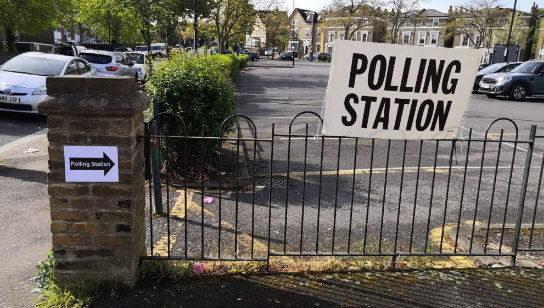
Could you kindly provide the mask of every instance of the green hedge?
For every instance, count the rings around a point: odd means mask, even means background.
[[[171,112],[181,117],[185,121],[188,136],[199,136],[203,126],[206,136],[220,136],[220,124],[228,117],[234,114],[235,94],[235,86],[231,79],[238,69],[234,70],[234,65],[240,64],[228,55],[216,55],[186,56],[182,54],[160,62],[156,67],[153,73],[149,78],[146,85],[146,90],[149,96],[156,96],[161,105],[161,111]],[[235,121],[231,121],[224,129],[223,133],[231,132]],[[180,126],[176,133],[180,135],[184,134]]]
[[[249,55],[243,54],[245,55],[241,55],[239,56],[240,62],[240,69],[241,69],[247,66],[247,64],[249,61]]]

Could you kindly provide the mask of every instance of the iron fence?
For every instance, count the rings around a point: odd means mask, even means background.
[[[516,123],[508,119],[499,119],[492,122],[484,133],[468,129],[463,137],[455,139],[409,141],[350,138],[309,134],[315,129],[319,132],[321,117],[313,112],[303,112],[293,118],[286,133],[277,132],[275,125],[259,134],[253,121],[246,116],[238,115],[226,119],[221,126],[223,133],[229,120],[238,119],[235,131],[225,136],[207,137],[203,128],[201,136],[187,136],[185,122],[172,114],[160,114],[145,125],[146,178],[149,182],[147,255],[141,260],[245,260],[268,261],[271,256],[459,256],[484,256],[511,257],[515,262],[517,253],[523,251],[544,251],[544,220],[540,195],[544,165],[542,147],[537,141],[544,137],[536,135],[537,128],[533,124],[527,138],[521,138]],[[152,173],[151,151],[155,147],[157,167]],[[154,213],[159,202],[165,212],[159,216]]]

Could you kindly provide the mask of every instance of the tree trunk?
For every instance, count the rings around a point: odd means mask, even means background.
[[[16,40],[15,35],[12,29],[11,28],[7,28],[5,31],[6,40],[8,51],[13,52],[17,51],[16,49],[15,42]]]
[[[273,38],[272,41],[272,60],[274,59],[274,55],[275,43],[275,38]]]

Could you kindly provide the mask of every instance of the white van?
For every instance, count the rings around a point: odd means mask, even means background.
[[[167,51],[166,52],[167,45],[164,43],[152,43],[151,46],[151,54],[162,58],[167,56],[166,55]],[[136,52],[146,55],[148,54],[147,46],[136,46],[135,49]]]

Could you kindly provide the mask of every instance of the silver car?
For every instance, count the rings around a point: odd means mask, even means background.
[[[134,65],[133,61],[121,52],[116,52],[93,50],[86,50],[80,53],[79,57],[84,59],[93,65],[97,72],[97,76],[126,76],[138,79],[138,73],[137,69]]]

